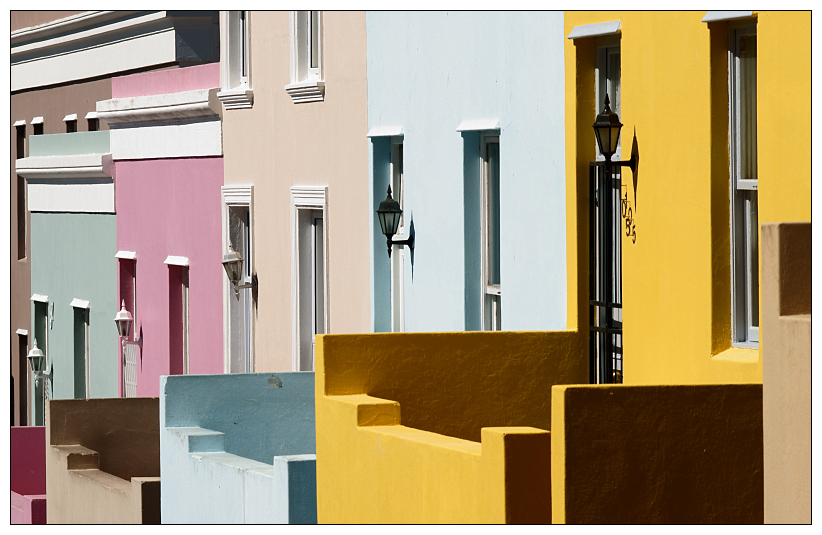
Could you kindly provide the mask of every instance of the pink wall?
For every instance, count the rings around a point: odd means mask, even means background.
[[[117,249],[136,252],[136,308],[134,333],[143,336],[142,362],[138,362],[137,396],[159,396],[159,376],[170,374],[179,342],[170,332],[170,318],[178,316],[172,297],[176,279],[175,268],[163,263],[169,255],[189,258],[189,336],[190,374],[223,373],[223,345],[222,294],[224,271],[222,266],[221,187],[223,183],[223,157],[116,161],[115,181],[117,222]]]
[[[219,63],[210,63],[206,64],[178,69],[173,69],[136,74],[112,78],[112,98],[119,98],[169,93],[199,89],[206,89],[220,86],[220,72]]]
[[[45,463],[45,426],[36,426],[18,427],[11,427],[10,442],[10,453],[11,459],[10,476],[11,490],[22,495],[37,495],[46,493]]]

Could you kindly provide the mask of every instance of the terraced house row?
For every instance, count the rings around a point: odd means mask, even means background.
[[[11,186],[10,217],[11,519],[19,523],[811,523],[811,12],[655,12],[11,11]]]

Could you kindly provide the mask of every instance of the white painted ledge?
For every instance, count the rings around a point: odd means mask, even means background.
[[[213,118],[219,116],[219,108],[216,100],[217,88],[192,90],[166,94],[130,97],[112,99],[96,102],[97,118],[106,122],[110,125],[123,125],[129,123],[169,121],[193,118]]]
[[[620,21],[610,21],[606,22],[576,26],[575,26],[569,34],[567,38],[572,39],[605,35],[610,35],[619,33],[621,26]]]
[[[89,301],[80,299],[79,298],[75,298],[71,301],[70,306],[74,308],[88,309],[89,307]]]
[[[320,101],[324,101],[324,89],[325,85],[324,81],[315,80],[311,81],[295,83],[284,86],[285,90],[291,96],[293,103]]]
[[[86,154],[82,155],[46,156],[22,158],[15,161],[16,173],[21,176],[28,179],[66,179],[89,178],[111,178],[104,170],[104,160],[108,158],[110,154]]]
[[[705,23],[746,18],[749,18],[753,16],[753,11],[708,11],[701,21]]]
[[[17,329],[16,332],[16,334],[26,336],[28,335],[28,330],[24,329]]]
[[[216,96],[221,102],[223,106],[226,110],[233,109],[245,109],[252,108],[253,104],[253,90],[249,88],[236,88],[219,92]]]
[[[402,125],[388,125],[386,126],[375,126],[371,128],[368,132],[366,137],[370,138],[377,137],[388,137],[403,136],[403,129]]]
[[[115,258],[121,259],[134,260],[136,259],[136,252],[132,251],[119,250],[115,255]]]
[[[467,131],[475,131],[498,130],[500,129],[500,122],[498,118],[488,118],[484,119],[470,119],[464,120],[458,125],[457,130],[458,132]]]
[[[169,265],[181,266],[185,267],[189,266],[189,260],[187,257],[179,256],[172,256],[170,255],[165,259],[164,264]]]
[[[37,294],[33,294],[29,300],[39,302],[43,302],[47,303],[48,301],[48,296]]]
[[[23,119],[19,120],[17,120],[13,125],[13,127],[24,126],[26,125],[26,121]]]

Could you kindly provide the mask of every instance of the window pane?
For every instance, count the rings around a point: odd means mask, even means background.
[[[739,178],[757,180],[757,173],[756,156],[757,152],[756,141],[756,43],[756,35],[740,35],[738,39],[738,60],[740,89],[740,129],[742,158]]]
[[[758,243],[758,196],[756,191],[751,191],[746,206],[748,214],[748,227],[749,233],[747,237],[748,265],[749,282],[747,300],[748,298],[750,312],[749,325],[753,327],[759,327],[759,320],[758,297],[759,291],[759,266],[758,262],[759,258]]]
[[[319,11],[310,11],[310,36],[311,58],[311,68],[318,68],[319,39],[318,33],[319,27]]]
[[[488,143],[487,148],[488,212],[487,224],[488,254],[488,283],[494,285],[500,285],[500,178],[499,143]]]

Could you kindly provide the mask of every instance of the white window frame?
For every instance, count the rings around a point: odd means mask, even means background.
[[[746,179],[741,176],[743,159],[741,98],[742,86],[738,64],[737,51],[738,38],[757,34],[755,21],[746,20],[738,23],[728,23],[728,74],[729,120],[730,201],[731,229],[731,287],[732,347],[757,349],[759,345],[759,232],[758,217],[753,221],[749,206],[753,200],[758,201],[758,179]],[[756,85],[754,85],[752,100],[756,106]],[[752,324],[756,314],[756,327]]]
[[[482,291],[481,302],[481,327],[483,331],[495,331],[502,330],[501,319],[501,284],[497,285],[490,284],[488,280],[490,256],[489,233],[490,229],[488,221],[490,208],[489,201],[489,183],[487,153],[487,144],[497,143],[501,147],[499,130],[480,133],[481,181],[480,193],[481,211],[481,237],[482,241],[481,284]],[[501,170],[501,149],[500,151],[500,172]]]
[[[222,232],[223,254],[227,253],[230,242],[229,233],[229,225],[230,207],[246,207],[249,212],[249,238],[251,253],[248,258],[244,258],[244,268],[250,261],[249,272],[255,274],[254,265],[254,189],[253,185],[230,185],[221,187],[222,223]],[[223,272],[223,315],[224,373],[230,373],[231,368],[230,341],[230,299],[236,299],[233,286]],[[250,340],[250,372],[254,371],[256,366],[255,351],[256,323],[254,319],[256,315],[252,313],[249,318]]]
[[[225,109],[236,109],[251,108],[253,104],[253,95],[251,71],[251,11],[220,11],[221,49],[221,91],[216,95],[222,102]]]
[[[299,233],[300,210],[322,211],[323,225],[323,259],[324,293],[323,300],[325,308],[324,320],[324,333],[330,333],[330,302],[328,261],[329,255],[329,242],[328,238],[330,230],[328,214],[328,186],[292,186],[290,191],[291,207],[290,211],[291,227],[291,278],[292,352],[292,371],[300,371],[301,334],[299,295],[300,283],[300,244]]]
[[[611,111],[618,114],[621,120],[621,47],[620,36],[616,34],[596,37],[595,45],[596,49],[595,80],[596,115],[604,110],[604,96],[606,92],[609,96]],[[614,54],[618,54],[620,58],[620,67],[617,76],[617,92],[613,89],[614,79],[613,73],[607,72],[612,69],[612,58]],[[621,150],[622,136],[620,136],[615,153],[611,161],[621,161]],[[604,157],[601,153],[597,144],[594,140],[597,161],[604,161]]]
[[[393,250],[390,263],[391,277],[391,326],[392,332],[405,332],[404,301],[404,286],[405,246],[401,245],[392,245]],[[404,210],[404,159],[403,136],[393,136],[391,140],[391,156],[389,173],[394,200],[399,203],[400,208]],[[403,241],[407,239],[406,215],[403,213],[396,233],[393,237],[393,241]]]
[[[324,15],[322,11],[291,11],[290,16],[290,72],[290,83],[284,87],[295,103],[303,102],[322,101],[324,97],[324,68],[323,23]],[[317,65],[312,67],[311,63],[312,37],[316,37],[317,59]],[[316,13],[316,24],[312,23],[312,13]]]

